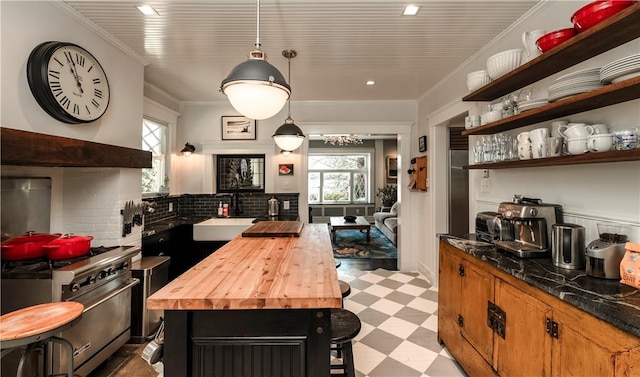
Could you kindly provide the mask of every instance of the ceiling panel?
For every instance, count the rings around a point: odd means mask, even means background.
[[[538,1],[424,1],[413,4],[422,6],[417,16],[401,16],[405,1],[360,1],[262,0],[260,6],[260,41],[271,62],[287,77],[287,60],[280,54],[284,49],[296,49],[299,55],[292,61],[291,84],[293,89],[292,100],[399,100],[416,99],[534,6]],[[218,92],[219,85],[233,67],[246,59],[256,40],[256,2],[243,0],[235,1],[144,1],[158,10],[159,16],[145,17],[135,9],[142,2],[130,1],[83,1],[65,1],[65,3],[150,62],[145,69],[145,81],[161,89],[181,101],[218,101],[226,98]],[[364,84],[368,80],[376,80],[376,85],[369,87]]]

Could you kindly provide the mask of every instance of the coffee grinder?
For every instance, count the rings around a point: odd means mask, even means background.
[[[595,277],[609,279],[620,279],[620,273],[619,266],[625,254],[625,246],[630,230],[628,226],[611,223],[597,223],[599,238],[589,243],[586,249],[586,271],[588,275]]]

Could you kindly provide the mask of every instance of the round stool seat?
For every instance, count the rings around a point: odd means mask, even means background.
[[[361,329],[361,322],[357,315],[347,309],[335,308],[331,310],[331,315],[332,343],[343,343],[348,342],[357,336]]]
[[[19,347],[50,338],[71,326],[75,320],[81,316],[84,309],[82,304],[75,302],[57,302],[36,305],[11,312],[0,316],[0,345],[2,349]]]
[[[351,292],[350,286],[348,283],[341,280],[339,280],[339,284],[341,292],[342,298],[344,298],[348,296]]]

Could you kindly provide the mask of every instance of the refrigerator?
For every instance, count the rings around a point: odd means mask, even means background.
[[[468,150],[455,150],[449,149],[449,171],[448,194],[448,202],[449,234],[462,235],[469,233],[469,177],[468,170],[463,169],[463,166],[468,164]]]

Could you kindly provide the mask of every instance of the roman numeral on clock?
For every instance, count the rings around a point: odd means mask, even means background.
[[[103,97],[103,93],[102,91],[98,89],[94,89],[94,96],[98,98],[102,98]]]
[[[49,72],[49,76],[53,77],[54,79],[59,80],[60,78],[60,73],[59,71],[51,70],[50,68]]]
[[[73,107],[73,111],[74,113],[79,115],[80,113],[79,106],[76,104],[74,104]]]
[[[63,96],[59,101],[61,105],[67,109],[69,109],[69,106],[71,102],[66,96]]]
[[[94,99],[92,99],[91,103],[97,108],[99,108],[100,104]]]
[[[81,55],[77,54],[76,55],[76,63],[79,65],[84,67],[85,61],[85,57]]]
[[[62,89],[59,81],[54,81],[50,82],[50,88],[52,92],[56,97],[62,93]]]
[[[96,85],[101,83],[101,79],[99,78],[94,78],[93,81],[94,85],[95,83]]]

